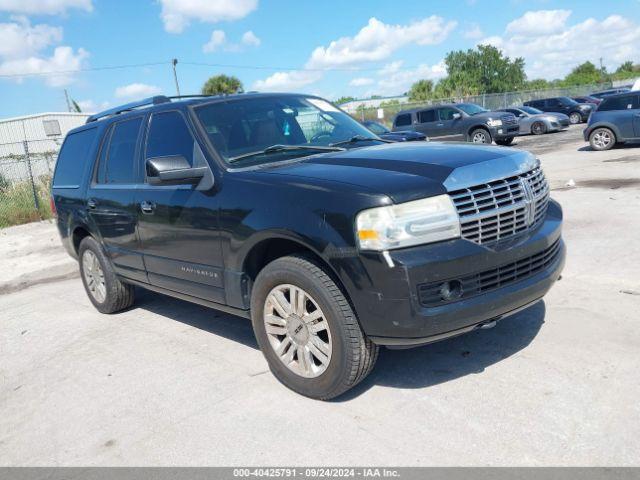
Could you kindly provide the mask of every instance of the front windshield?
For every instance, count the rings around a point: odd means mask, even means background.
[[[519,108],[523,111],[529,114],[539,114],[543,113],[542,111],[536,108],[527,106],[522,106],[524,107]]]
[[[463,111],[467,114],[472,116],[481,113],[488,112],[488,110],[484,108],[474,104],[458,104],[457,107],[458,108]]]
[[[288,95],[271,95],[254,97],[235,98],[195,107],[196,114],[211,142],[223,159],[230,163],[237,159],[247,163],[255,164],[315,154],[333,144],[358,137],[380,141],[372,132],[325,100],[311,97]],[[294,147],[277,151],[263,152],[267,148],[276,145]],[[352,146],[363,146],[368,142],[353,142]]]

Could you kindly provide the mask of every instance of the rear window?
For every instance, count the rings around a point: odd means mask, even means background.
[[[89,156],[93,149],[94,142],[96,138],[96,128],[92,128],[75,133],[69,134],[66,138],[58,157],[53,183],[54,188],[78,188],[82,179],[86,164],[90,161]]]
[[[409,114],[401,114],[396,117],[395,125],[398,126],[406,126],[411,124],[411,115]]]
[[[113,124],[109,135],[102,148],[100,162],[98,168],[97,183],[102,184],[128,184],[135,183],[135,158],[137,141],[143,117],[138,117],[133,119],[123,121]]]
[[[598,109],[600,111],[607,111],[620,110],[635,109],[640,108],[639,102],[640,96],[636,95],[627,95],[619,97],[606,97],[600,105]]]
[[[436,121],[436,111],[434,110],[426,110],[418,112],[418,119],[419,123],[425,123],[432,122]]]

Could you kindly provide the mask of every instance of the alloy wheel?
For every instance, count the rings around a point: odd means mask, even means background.
[[[576,113],[572,113],[570,116],[570,123],[572,124],[576,124],[580,123],[581,119],[580,115]]]
[[[106,298],[106,285],[103,271],[97,257],[93,251],[89,250],[85,250],[82,257],[82,272],[89,292],[97,303],[103,303]]]
[[[331,334],[325,315],[311,295],[299,287],[289,284],[282,284],[273,288],[267,296],[264,307],[263,318],[265,330],[270,344],[279,359],[288,369],[305,378],[313,378],[322,375],[326,370],[331,360],[332,346]]]
[[[480,132],[476,132],[473,136],[472,141],[474,143],[484,143],[484,144],[488,143],[487,136],[487,134],[481,131]]]
[[[611,144],[612,140],[611,134],[605,130],[599,130],[594,133],[593,142],[596,147],[600,149],[605,149]]]

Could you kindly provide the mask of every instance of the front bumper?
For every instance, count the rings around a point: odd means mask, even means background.
[[[515,124],[511,124],[498,127],[489,127],[491,135],[494,140],[500,140],[505,139],[519,135],[519,124]]]
[[[498,247],[489,248],[461,239],[389,252],[392,268],[381,254],[362,254],[361,259],[371,284],[371,290],[361,289],[352,299],[365,333],[377,344],[401,347],[422,345],[460,334],[519,311],[543,297],[560,275],[564,265],[566,249],[561,237],[562,212],[558,203],[550,201],[546,218],[535,230]],[[447,303],[426,306],[421,294],[421,287],[451,280],[467,278],[476,274],[480,275],[503,266],[520,264],[524,259],[533,258],[556,245],[553,258],[532,274],[503,285]]]

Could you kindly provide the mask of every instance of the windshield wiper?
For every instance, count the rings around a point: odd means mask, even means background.
[[[343,145],[351,144],[366,141],[377,141],[385,143],[395,143],[392,141],[374,137],[366,137],[362,135],[357,135],[345,140],[329,144],[332,147]]]
[[[232,157],[227,160],[228,163],[233,163],[239,160],[256,156],[289,151],[293,151],[310,150],[331,152],[336,151],[342,151],[346,149],[332,145],[328,146],[298,145],[287,145],[277,144],[268,147],[262,150],[252,152]]]

